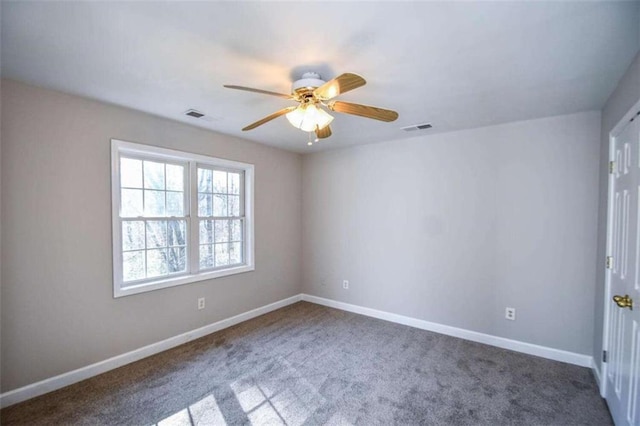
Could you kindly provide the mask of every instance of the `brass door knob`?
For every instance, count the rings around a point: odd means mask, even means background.
[[[621,308],[627,308],[632,309],[633,303],[632,299],[628,295],[622,296],[617,295],[613,296],[613,301]]]

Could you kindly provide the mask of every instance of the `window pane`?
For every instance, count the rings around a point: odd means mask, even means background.
[[[242,243],[240,242],[235,242],[237,243],[233,243],[229,244],[230,264],[239,264],[243,262]]]
[[[236,173],[229,173],[228,176],[228,193],[233,194],[240,194],[240,174]]]
[[[240,220],[232,220],[230,222],[231,224],[230,228],[231,236],[230,240],[233,241],[241,241],[243,240],[242,235],[242,221]]]
[[[152,189],[165,190],[165,164],[156,162],[148,161],[144,161],[144,187],[147,189]]]
[[[147,250],[147,277],[152,277],[159,276],[167,274],[167,254],[166,249],[159,249],[155,250]]]
[[[228,243],[223,243],[221,244],[215,244],[215,266],[217,267],[221,266],[225,266],[229,264],[229,256]]]
[[[143,221],[127,221],[122,223],[122,246],[124,251],[131,250],[139,250],[145,248],[145,227]]]
[[[123,252],[123,278],[124,282],[145,278],[145,262],[144,251],[136,251],[132,252]]]
[[[184,167],[179,165],[167,164],[166,167],[166,190],[184,191]]]
[[[142,161],[138,160],[125,158],[121,158],[120,167],[120,175],[121,187],[142,188]]]
[[[179,221],[168,221],[168,227],[167,234],[168,246],[182,246],[186,245],[186,221],[183,220]]]
[[[232,195],[228,195],[228,212],[229,216],[240,216],[240,200],[239,196]]]
[[[213,216],[226,217],[227,215],[227,195],[219,195],[215,194],[213,201]]]
[[[213,187],[214,193],[227,193],[227,173],[222,171],[213,171]]]
[[[204,194],[198,193],[198,215],[201,217],[208,217],[212,215],[212,194]]]
[[[167,247],[167,221],[148,221],[146,228],[147,233],[146,240],[146,244],[147,248],[152,248]]]
[[[121,217],[137,217],[142,216],[143,210],[143,195],[142,190],[132,189],[121,189]]]
[[[207,169],[198,169],[198,192],[212,192],[212,171]]]
[[[213,220],[204,220],[200,222],[200,244],[209,243],[213,242]]]
[[[199,254],[200,262],[200,268],[212,268],[214,265],[213,251],[211,245],[202,245],[198,248],[200,248],[200,256]]]
[[[168,273],[174,273],[186,271],[186,249],[177,247],[168,249]]]
[[[161,216],[165,216],[165,191],[158,191],[144,190],[144,212],[146,216],[153,216],[157,217]]]
[[[229,241],[229,228],[227,220],[215,220],[215,242],[225,242]]]
[[[254,227],[250,217],[244,218],[245,207],[253,207],[253,197],[247,198],[245,183],[252,184],[252,179],[245,182],[245,178],[253,176],[252,165],[177,151],[157,149],[153,147],[113,140],[111,146],[116,168],[111,176],[111,188],[116,210],[112,220],[115,236],[113,275],[115,297],[200,279],[209,275],[218,275],[216,271],[238,272],[238,265],[247,265],[247,253],[253,253],[253,240],[245,238],[247,230],[253,231]],[[248,258],[253,262],[253,255]]]
[[[183,204],[184,204],[184,192],[167,192],[166,195],[167,208],[166,213],[169,216],[183,216],[184,214]]]

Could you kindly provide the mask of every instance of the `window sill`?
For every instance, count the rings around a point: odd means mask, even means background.
[[[255,265],[243,265],[237,267],[221,270],[206,272],[195,275],[184,275],[177,277],[168,278],[150,282],[120,288],[116,285],[114,288],[114,298],[116,298],[143,293],[155,290],[187,284],[202,281],[228,276],[248,272],[255,271]]]

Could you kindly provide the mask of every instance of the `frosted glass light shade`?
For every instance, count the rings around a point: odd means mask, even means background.
[[[286,114],[286,117],[293,127],[300,128],[305,116],[305,111],[303,107],[299,107]]]
[[[301,106],[286,114],[288,121],[295,127],[307,132],[313,131],[317,128],[321,129],[327,126],[333,121],[333,117],[325,111],[312,104],[311,105]]]

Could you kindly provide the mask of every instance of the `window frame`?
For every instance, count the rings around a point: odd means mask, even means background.
[[[113,279],[114,298],[186,284],[228,276],[255,270],[254,221],[254,165],[220,158],[125,141],[111,139],[111,171]],[[120,155],[124,157],[184,164],[186,168],[184,194],[185,198],[184,213],[180,218],[186,220],[187,245],[186,271],[174,275],[138,280],[126,285],[123,276],[122,221],[137,219],[120,217],[121,190],[120,181]],[[238,172],[242,172],[241,187],[244,192],[241,203],[244,209],[243,223],[244,221],[243,263],[225,268],[199,270],[199,231],[197,169],[199,165]],[[160,220],[171,220],[170,215]],[[140,217],[147,220],[152,218],[144,216]]]

